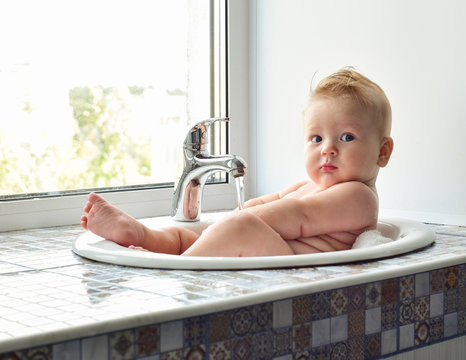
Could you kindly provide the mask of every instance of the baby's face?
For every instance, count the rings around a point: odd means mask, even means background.
[[[361,110],[359,106],[355,104],[349,99],[314,98],[306,115],[304,125],[305,139],[306,143],[305,150],[306,171],[313,182],[324,189],[341,182],[354,181],[359,181],[374,187],[379,168],[378,164],[381,141],[380,132],[376,120],[371,112]]]

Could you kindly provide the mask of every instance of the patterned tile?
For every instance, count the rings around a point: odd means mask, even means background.
[[[307,322],[311,321],[311,315],[312,309],[311,298],[310,294],[309,295],[297,297],[292,300],[293,322],[294,324]]]
[[[399,309],[399,320],[400,324],[407,324],[412,323],[414,322],[415,306],[414,302],[407,300],[409,301],[403,301],[400,306]]]
[[[382,331],[383,331],[395,328],[397,324],[397,310],[398,308],[396,303],[392,303],[394,304],[390,304],[383,306],[382,307]]]
[[[459,290],[456,289],[445,292],[444,311],[444,313],[449,313],[457,311],[458,307],[458,291]]]
[[[159,325],[149,326],[136,329],[136,356],[150,355],[157,354],[160,349],[160,332]]]
[[[348,337],[351,338],[361,336],[365,334],[365,311],[357,311],[359,312],[355,312],[348,314]]]
[[[298,351],[294,353],[294,357],[292,358],[295,360],[310,360],[311,358],[311,356],[310,351]]]
[[[444,290],[445,280],[445,269],[438,269],[440,270],[435,270],[430,272],[430,284],[431,290],[430,288],[431,293],[439,292]]]
[[[458,288],[458,268],[459,267],[455,266],[454,267],[450,267],[445,269],[445,289],[448,290],[454,289]]]
[[[382,305],[392,304],[397,302],[398,288],[398,280],[396,279],[389,279],[391,280],[386,280],[382,282]]]
[[[458,309],[461,310],[465,310],[466,308],[466,288],[459,288],[458,297]]]
[[[459,278],[458,285],[458,286],[462,288],[466,287],[466,265],[464,264],[463,264],[459,266],[458,273]]]
[[[272,331],[268,331],[264,332],[253,334],[253,353],[255,359],[267,360],[272,358],[274,354],[274,335]]]
[[[365,337],[366,336],[362,335],[361,336],[350,338],[348,341],[348,355],[349,355],[348,359],[351,360],[360,360],[365,358]]]
[[[330,360],[331,350],[331,346],[329,345],[326,345],[317,347],[311,349],[311,359],[328,360]]]
[[[115,360],[125,360],[134,358],[134,332],[130,330],[111,333],[109,337],[110,355],[110,359]]]
[[[330,314],[333,316],[339,315],[347,313],[347,308],[348,300],[347,289],[337,289],[330,292],[331,300],[331,307]]]
[[[443,326],[444,324],[444,320],[443,316],[440,316],[432,318],[429,320],[430,332],[430,341],[434,342],[435,341],[441,340],[443,338],[444,330]]]
[[[414,316],[415,321],[419,321],[428,319],[429,318],[430,306],[430,297],[428,296],[424,296],[415,299],[415,318]]]
[[[183,351],[181,350],[175,350],[177,351],[173,351],[162,353],[160,357],[161,360],[179,360],[184,358]]]
[[[366,308],[370,308],[380,306],[381,302],[381,285],[380,281],[375,283],[367,284],[366,289]]]
[[[268,302],[262,304],[256,305],[252,307],[252,312],[253,320],[252,331],[257,332],[264,331],[272,329],[273,319],[273,303]]]
[[[11,352],[0,354],[0,360],[21,360],[23,359],[20,351],[15,351],[17,352]],[[44,360],[48,360],[51,358],[49,357],[43,357]]]
[[[220,313],[214,314],[210,316],[210,341],[215,342],[224,340],[229,339],[231,335],[231,331],[230,314],[227,312]]]
[[[462,334],[466,332],[466,311],[461,311],[459,312],[458,313],[458,327],[457,331]]]
[[[232,355],[231,346],[232,341],[230,340],[226,340],[228,341],[223,341],[211,343],[210,347],[209,356],[209,360],[228,360],[232,359]]]
[[[250,310],[247,308],[240,308],[232,313],[232,317],[231,321],[232,329],[233,333],[237,336],[243,336],[249,333],[252,327],[253,323],[253,317]]]
[[[364,310],[365,308],[365,300],[366,302],[365,296],[366,292],[365,291],[365,286],[356,286],[358,287],[353,287],[349,288],[347,292],[348,294],[348,302],[347,309],[348,307],[348,312],[351,312],[359,310]]]
[[[205,344],[207,339],[207,326],[206,321],[208,317],[203,316],[199,317],[195,317],[186,319],[183,321],[184,339],[185,346],[193,347],[197,346],[201,344]]]
[[[206,358],[205,345],[201,345],[194,347],[185,349],[184,354],[184,358],[182,359],[189,360],[203,360]]]
[[[415,277],[413,276],[406,276],[400,278],[400,299],[401,301],[414,298],[415,293],[414,292],[414,281]]]
[[[330,313],[330,297],[328,292],[319,292],[321,293],[312,294],[312,310],[311,317],[313,321],[323,319],[329,317]]]
[[[286,327],[288,328],[283,328],[275,330],[274,333],[274,344],[273,344],[276,356],[284,355],[290,353],[292,350],[292,328],[290,327]]]
[[[245,336],[247,337],[242,337],[234,338],[232,341],[232,355],[233,359],[241,360],[245,360],[254,359],[253,355],[252,336]]]
[[[14,357],[11,358],[11,360],[21,359],[30,360],[28,359],[36,360],[34,359],[47,360],[51,360],[53,359],[53,355],[52,350],[50,346],[45,346],[41,347],[28,350],[24,353],[18,359],[16,356],[17,353],[15,353]]]
[[[311,348],[311,330],[312,328],[310,323],[306,323],[304,324],[298,324],[293,327],[293,350],[295,352]]]
[[[420,345],[427,344],[429,341],[429,334],[430,332],[429,325],[428,321],[423,321],[421,322],[416,322],[415,325],[415,345]]]
[[[344,360],[348,359],[348,348],[346,342],[338,342],[340,343],[333,344],[331,350],[331,359],[334,360]]]
[[[371,335],[366,335],[364,344],[365,358],[366,358],[370,359],[375,358],[381,355],[381,335],[382,334],[379,333]]]

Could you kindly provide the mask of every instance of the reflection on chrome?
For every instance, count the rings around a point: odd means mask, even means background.
[[[230,118],[211,118],[197,123],[189,130],[183,143],[183,165],[182,172],[175,183],[175,188],[173,196],[172,209],[171,215],[175,220],[182,221],[198,221],[200,217],[203,190],[207,179],[214,173],[220,171],[224,171],[228,172],[235,178],[244,176],[246,167],[246,163],[240,156],[234,155],[212,155],[208,145],[211,134],[211,126],[218,121],[222,121],[229,122]]]

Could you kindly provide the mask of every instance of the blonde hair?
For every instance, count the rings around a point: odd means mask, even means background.
[[[366,77],[350,68],[343,68],[320,81],[316,88],[312,90],[308,104],[304,112],[305,116],[311,105],[313,99],[324,97],[335,98],[348,98],[354,101],[360,105],[362,109],[374,112],[377,120],[381,126],[382,136],[389,136],[391,129],[391,107],[388,99],[381,87]]]

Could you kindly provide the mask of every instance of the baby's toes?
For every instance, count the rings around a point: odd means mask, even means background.
[[[85,213],[89,213],[89,212],[91,209],[93,205],[92,203],[88,201],[85,206],[83,210],[84,210]]]
[[[80,222],[82,227],[87,230],[87,223],[88,219],[87,216],[83,215],[82,217],[81,215],[81,222]]]

